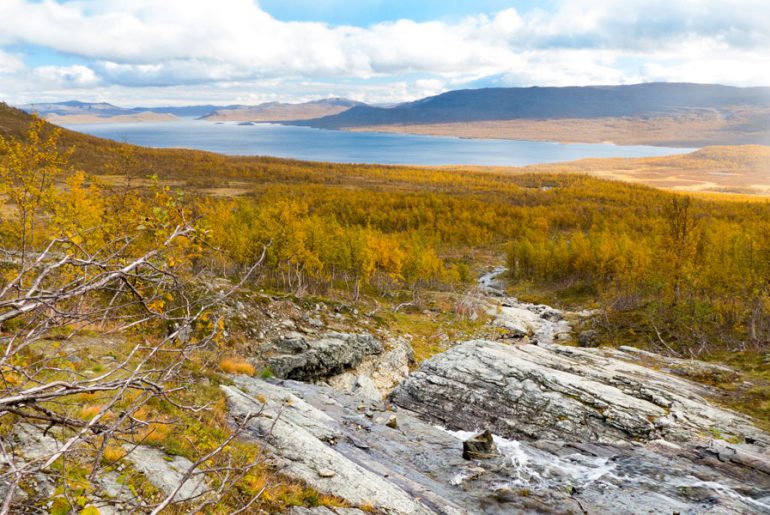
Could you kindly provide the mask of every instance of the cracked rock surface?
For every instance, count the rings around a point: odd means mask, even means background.
[[[610,441],[586,441],[570,436],[535,439],[493,436],[498,455],[481,460],[463,460],[463,442],[476,431],[446,429],[430,417],[424,404],[417,412],[375,401],[363,402],[354,395],[323,386],[290,381],[270,381],[238,376],[232,386],[223,386],[231,412],[236,418],[262,409],[262,415],[251,422],[248,435],[268,449],[281,473],[305,481],[323,493],[338,495],[357,507],[369,506],[382,513],[396,514],[427,513],[452,514],[555,513],[746,513],[770,513],[770,478],[765,440],[748,446],[701,436],[675,443],[660,438],[643,442],[627,438]],[[487,427],[487,414],[467,423],[476,427]],[[450,411],[442,418],[453,421]],[[388,423],[395,416],[397,424]]]
[[[355,334],[329,332],[316,339],[311,340],[298,333],[291,333],[276,340],[273,344],[273,353],[266,361],[271,371],[276,377],[307,381],[311,381],[342,373],[357,366],[368,356],[382,353],[384,349],[380,342],[367,333]]]
[[[586,442],[614,443],[632,441],[645,442],[662,438],[674,442],[691,441],[718,430],[724,437],[756,442],[767,448],[770,443],[768,435],[758,430],[743,416],[714,406],[704,399],[705,387],[671,375],[624,360],[622,350],[586,349],[556,345],[513,345],[483,340],[462,343],[428,360],[393,391],[392,399],[398,405],[415,411],[436,423],[455,429],[471,430],[483,426],[502,436],[532,439],[575,439]]]

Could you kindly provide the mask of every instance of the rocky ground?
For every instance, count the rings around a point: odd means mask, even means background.
[[[597,348],[590,332],[574,334],[573,323],[594,313],[569,313],[507,297],[500,279],[505,269],[497,268],[481,277],[475,307],[489,318],[488,338],[458,342],[417,366],[408,339],[381,332],[351,308],[260,297],[232,306],[230,316],[250,338],[251,360],[263,374],[234,376],[222,387],[233,424],[256,412],[242,437],[259,442],[277,472],[347,501],[350,508],[296,508],[294,515],[418,514],[591,513],[770,514],[770,436],[756,428],[748,418],[712,404],[713,390],[686,377],[734,373],[728,367],[655,355],[631,347]],[[129,450],[128,465],[148,478],[163,493],[171,490],[190,464],[185,458],[167,456],[159,449],[141,446]],[[112,473],[98,480],[101,513],[121,513],[121,502],[133,495]],[[18,443],[30,461],[60,445],[30,424],[16,430]],[[193,498],[202,485],[190,481],[180,495]],[[41,477],[39,496],[46,498],[54,484]]]
[[[460,342],[409,373],[410,353],[406,341],[381,343],[367,333],[349,334],[319,331],[317,335],[287,334],[263,345],[262,354],[278,377],[268,380],[239,376],[224,388],[234,419],[261,410],[263,415],[250,423],[249,436],[265,444],[280,471],[364,509],[396,514],[445,513],[770,513],[770,436],[754,427],[749,419],[709,403],[710,389],[683,378],[689,374],[729,373],[730,369],[689,360],[674,360],[633,349],[584,348],[561,344],[577,340],[590,347],[591,335],[573,335],[569,321],[592,313],[565,313],[546,306],[523,303],[505,296],[497,269],[481,278],[482,300],[498,339]],[[464,444],[485,429],[493,434]]]

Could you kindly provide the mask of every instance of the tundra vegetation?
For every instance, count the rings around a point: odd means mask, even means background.
[[[299,162],[268,158],[232,158],[195,151],[143,149],[69,133],[0,105],[0,186],[2,193],[0,303],[0,479],[10,489],[24,493],[30,478],[43,469],[61,470],[50,509],[59,514],[88,509],[87,498],[102,472],[117,471],[129,481],[133,495],[125,508],[227,513],[246,505],[276,510],[291,505],[336,505],[340,502],[278,476],[256,446],[237,439],[238,427],[229,426],[219,385],[229,380],[221,372],[253,375],[258,371],[244,359],[244,342],[233,336],[218,307],[241,290],[262,291],[374,308],[378,322],[398,333],[407,325],[426,332],[416,354],[425,358],[440,348],[430,338],[436,324],[465,324],[458,332],[473,331],[462,316],[433,319],[418,308],[407,316],[401,306],[421,307],[441,299],[461,299],[483,266],[506,260],[514,293],[526,299],[600,311],[592,322],[605,345],[639,345],[672,355],[726,361],[742,370],[739,379],[701,378],[722,385],[726,393],[739,388],[739,380],[752,377],[754,387],[724,400],[766,421],[770,420],[770,391],[766,360],[770,347],[770,202],[760,198],[691,196],[576,174],[536,173],[516,174]],[[139,444],[158,447],[191,463],[186,479],[205,477],[206,491],[186,501],[153,488],[125,457]],[[6,437],[21,422],[43,422],[64,446],[32,462],[20,462]]]

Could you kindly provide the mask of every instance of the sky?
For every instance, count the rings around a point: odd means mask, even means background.
[[[268,101],[298,102],[335,96],[373,103],[388,103],[412,100],[454,89],[500,86],[553,86],[637,83],[655,81],[717,83],[741,86],[770,86],[770,7],[767,0],[545,0],[119,0],[0,0],[0,100],[15,104],[69,100],[104,101],[126,106],[213,104],[256,104]]]

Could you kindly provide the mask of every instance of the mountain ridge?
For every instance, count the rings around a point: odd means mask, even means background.
[[[370,106],[356,106],[343,113],[318,119],[301,121],[296,124],[335,129],[369,125],[444,123],[520,119],[553,119],[667,115],[706,109],[725,109],[730,106],[747,105],[770,108],[770,87],[739,88],[731,86],[684,83],[643,83],[634,85],[596,86],[490,88],[455,90],[386,108]]]

